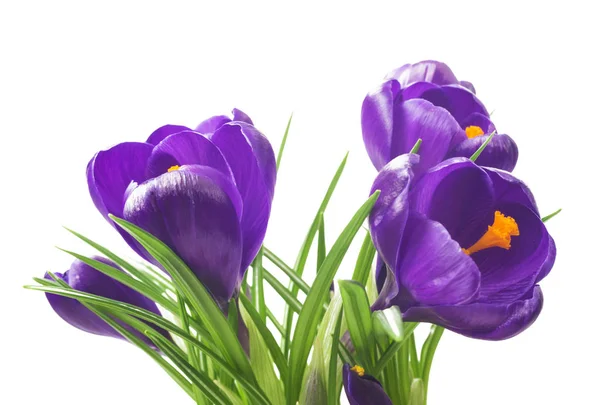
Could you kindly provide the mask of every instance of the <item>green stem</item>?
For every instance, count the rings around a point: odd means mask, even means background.
[[[444,331],[444,327],[433,325],[429,336],[426,343],[427,347],[422,356],[422,376],[425,392],[425,404],[427,400],[428,385],[430,372],[434,355],[440,340]]]
[[[408,346],[409,348],[410,362],[412,371],[415,378],[420,375],[421,371],[420,370],[420,366],[419,361],[414,334],[409,338]]]
[[[376,377],[381,373],[388,362],[393,359],[395,355],[402,346],[407,342],[409,337],[411,336],[418,325],[418,323],[408,323],[408,322],[403,325],[405,326],[404,333],[404,337],[401,341],[392,343],[386,350],[382,355],[379,360],[374,369],[373,375]]]
[[[268,259],[287,275],[290,279],[302,291],[306,294],[309,292],[310,288],[303,279],[296,274],[296,272],[274,253],[270,250],[264,246],[264,256]]]

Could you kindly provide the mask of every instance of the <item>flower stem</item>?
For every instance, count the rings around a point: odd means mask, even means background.
[[[426,405],[429,377],[431,368],[434,355],[440,340],[444,331],[444,327],[433,325],[430,334],[425,343],[423,347],[422,358],[421,362],[422,364],[422,377],[424,385],[425,393],[425,403]]]

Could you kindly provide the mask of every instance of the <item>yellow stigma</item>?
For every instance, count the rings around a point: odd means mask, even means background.
[[[484,249],[495,247],[499,247],[508,250],[511,246],[511,236],[519,236],[519,230],[517,222],[511,216],[506,216],[499,211],[495,211],[494,223],[490,226],[489,225],[487,231],[477,242],[467,249],[463,249],[463,252],[470,255]]]
[[[365,373],[365,372],[364,368],[358,365],[353,366],[350,370],[355,372],[358,376],[363,377]]]
[[[465,129],[465,133],[467,137],[467,138],[471,139],[476,137],[479,136],[484,135],[484,132],[481,127],[477,126],[469,126]]]
[[[169,167],[167,171],[170,172],[175,171],[180,169],[180,166],[179,165],[176,165]]]

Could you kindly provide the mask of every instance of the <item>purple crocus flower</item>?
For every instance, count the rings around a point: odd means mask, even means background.
[[[475,95],[473,86],[468,82],[459,82],[448,66],[442,63],[433,61],[426,61],[411,65],[406,65],[389,73],[382,84],[366,96],[362,108],[362,122],[363,138],[368,153],[375,167],[379,170],[395,157],[409,152],[420,137],[423,141],[420,151],[421,163],[417,169],[421,173],[450,157],[470,157],[496,130],[485,107]],[[518,149],[514,141],[507,135],[495,135],[478,159],[481,165],[512,171],[517,163]]]
[[[557,251],[554,242],[540,218],[539,212],[530,190],[520,181],[507,172],[479,166],[466,158],[451,158],[432,168],[416,181],[413,168],[418,167],[419,155],[405,154],[396,158],[383,168],[374,182],[373,190],[381,190],[381,194],[370,216],[370,227],[374,243],[388,268],[388,275],[376,306],[399,305],[406,321],[420,321],[434,323],[469,337],[491,340],[498,340],[512,337],[529,327],[539,315],[543,302],[542,293],[538,283],[551,271]]]
[[[379,382],[374,377],[367,375],[362,367],[358,366],[351,367],[346,363],[343,368],[343,385],[350,405],[392,405],[392,402]]]
[[[212,117],[201,123],[194,131],[186,127],[171,125],[163,126],[152,133],[146,142],[126,142],[97,153],[88,165],[87,174],[90,193],[96,206],[110,223],[109,213],[133,223],[151,233],[165,243],[181,257],[221,304],[229,300],[237,290],[245,271],[259,250],[265,234],[273,197],[276,174],[274,153],[266,137],[253,126],[251,120],[239,110],[233,110],[233,119],[223,116]],[[143,257],[154,264],[158,264],[136,241],[123,231],[117,228],[129,245]]]
[[[156,314],[161,315],[155,303],[141,294],[79,260],[75,260],[65,274],[53,273],[60,279],[76,290],[92,294],[133,305],[147,310]],[[90,333],[99,335],[122,338],[122,335],[75,299],[70,298],[50,293],[45,294],[51,306],[58,315],[68,323],[77,328]],[[122,271],[123,270],[110,260],[100,257],[92,257],[92,259],[99,261]],[[136,334],[147,342],[150,342],[147,338],[136,332]],[[168,337],[168,333],[162,329],[156,328],[163,334]],[[45,279],[52,279],[47,273]]]

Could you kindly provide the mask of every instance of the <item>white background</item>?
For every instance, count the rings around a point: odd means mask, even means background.
[[[121,341],[88,335],[65,324],[52,312],[43,295],[20,288],[47,270],[64,271],[71,261],[53,245],[88,253],[92,252],[61,228],[65,224],[120,252],[128,252],[120,238],[95,210],[87,191],[84,166],[96,151],[126,140],[144,140],[155,128],[169,122],[193,126],[206,117],[238,107],[247,112],[278,147],[289,113],[296,113],[280,175],[266,244],[291,263],[333,172],[346,151],[350,150],[350,161],[327,215],[329,245],[367,194],[375,174],[362,147],[359,107],[365,94],[393,67],[429,58],[446,61],[460,79],[472,80],[500,130],[510,134],[519,143],[520,157],[515,173],[529,183],[544,215],[562,206],[564,212],[547,224],[559,247],[555,269],[543,283],[546,305],[536,325],[512,340],[496,343],[470,340],[448,332],[442,340],[432,369],[430,404],[548,404],[597,403],[598,351],[599,220],[596,193],[598,178],[598,27],[592,1],[563,2],[414,1],[343,3],[231,2],[125,2],[3,1],[0,7],[0,190],[2,278],[1,309],[0,404],[187,404],[191,402],[159,368],[136,349]],[[281,305],[269,294],[274,309],[281,314]],[[350,262],[340,276],[351,273]]]

